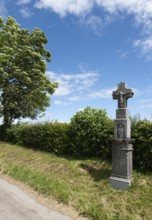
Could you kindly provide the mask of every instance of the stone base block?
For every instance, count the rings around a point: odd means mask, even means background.
[[[131,184],[131,179],[127,179],[116,177],[111,176],[109,180],[109,181],[113,188],[120,190],[124,190],[128,189]]]

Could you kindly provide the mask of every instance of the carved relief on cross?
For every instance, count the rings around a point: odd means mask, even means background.
[[[118,88],[115,92],[114,90],[112,95],[113,97],[113,99],[118,100],[118,108],[127,108],[127,102],[128,98],[132,98],[134,94],[131,89],[128,89],[126,84],[123,82],[122,82],[118,84]]]

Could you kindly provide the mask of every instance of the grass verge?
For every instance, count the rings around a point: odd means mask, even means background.
[[[55,155],[24,148],[19,146],[6,144],[7,143],[0,143],[0,166],[1,172],[10,176],[17,180],[25,183],[35,190],[47,196],[51,196],[60,202],[68,205],[69,204],[76,208],[81,215],[86,216],[88,219],[95,220],[151,220],[152,212],[151,205],[152,207],[152,174],[143,174],[135,172],[133,174],[133,178],[134,178],[132,186],[126,191],[118,191],[113,189],[108,182],[111,172],[111,165],[104,161],[97,159],[84,159],[86,160],[79,159],[58,157]]]

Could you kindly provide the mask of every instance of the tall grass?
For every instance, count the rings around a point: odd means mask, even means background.
[[[122,220],[151,220],[152,212],[151,206],[152,204],[152,173],[143,174],[136,172],[133,173],[133,184],[127,191],[118,191],[112,188],[108,180],[111,173],[111,166],[108,162],[97,159],[77,159],[70,157],[66,158],[62,157],[57,157],[56,155],[52,154],[24,148],[19,146],[2,143],[0,145],[0,167],[2,168],[2,172],[12,177],[25,183],[45,196],[51,196],[60,202],[74,206],[78,210],[79,214],[83,215],[92,220],[115,220],[113,219]]]

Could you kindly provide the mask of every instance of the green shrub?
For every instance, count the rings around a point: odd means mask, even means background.
[[[63,153],[64,151],[65,146],[68,144],[68,138],[67,134],[68,128],[68,124],[64,123],[54,122],[56,123],[49,123],[39,124],[27,126],[23,129],[21,133],[21,137],[23,144],[23,145],[28,146],[34,147],[34,148],[51,152],[59,153]]]
[[[68,132],[69,125],[65,123],[53,122],[50,123],[46,122],[47,123],[27,124],[20,124],[14,125],[10,128],[6,130],[5,135],[5,141],[12,143],[17,143],[22,145],[28,147],[40,150],[49,151],[47,152],[63,153],[69,143]]]
[[[111,153],[111,144],[109,141],[110,135],[114,134],[113,133],[113,124],[112,120],[107,117],[107,114],[105,110],[97,109],[88,107],[82,111],[77,112],[71,119],[70,126],[69,136],[71,137],[71,145],[69,151],[77,155],[86,156],[101,156],[105,158],[109,157]]]
[[[140,120],[133,121],[132,126],[132,138],[136,140],[135,141],[133,144],[133,150],[134,148],[133,155],[133,159],[134,167],[139,170],[141,171],[145,171],[152,170],[152,122],[151,122],[147,120],[142,120],[138,119]]]
[[[17,144],[22,144],[21,135],[21,133],[22,129],[28,124],[24,123],[20,124],[21,123],[16,123],[18,124],[13,125],[9,128],[8,128],[5,130],[3,130],[3,140],[10,143]]]
[[[105,110],[91,108],[87,107],[85,110],[77,112],[71,119],[70,124],[57,122],[32,124],[24,123],[13,125],[9,128],[6,131],[2,125],[0,128],[0,140],[12,143],[16,143],[24,146],[40,150],[62,154],[68,154],[80,156],[99,156],[105,159],[111,159],[112,148],[112,144],[109,139],[113,135],[114,131],[113,120],[108,118]],[[132,119],[132,138],[135,139],[133,146],[133,160],[134,168],[141,171],[145,171],[152,170],[152,122],[145,120],[141,120],[139,116]]]

